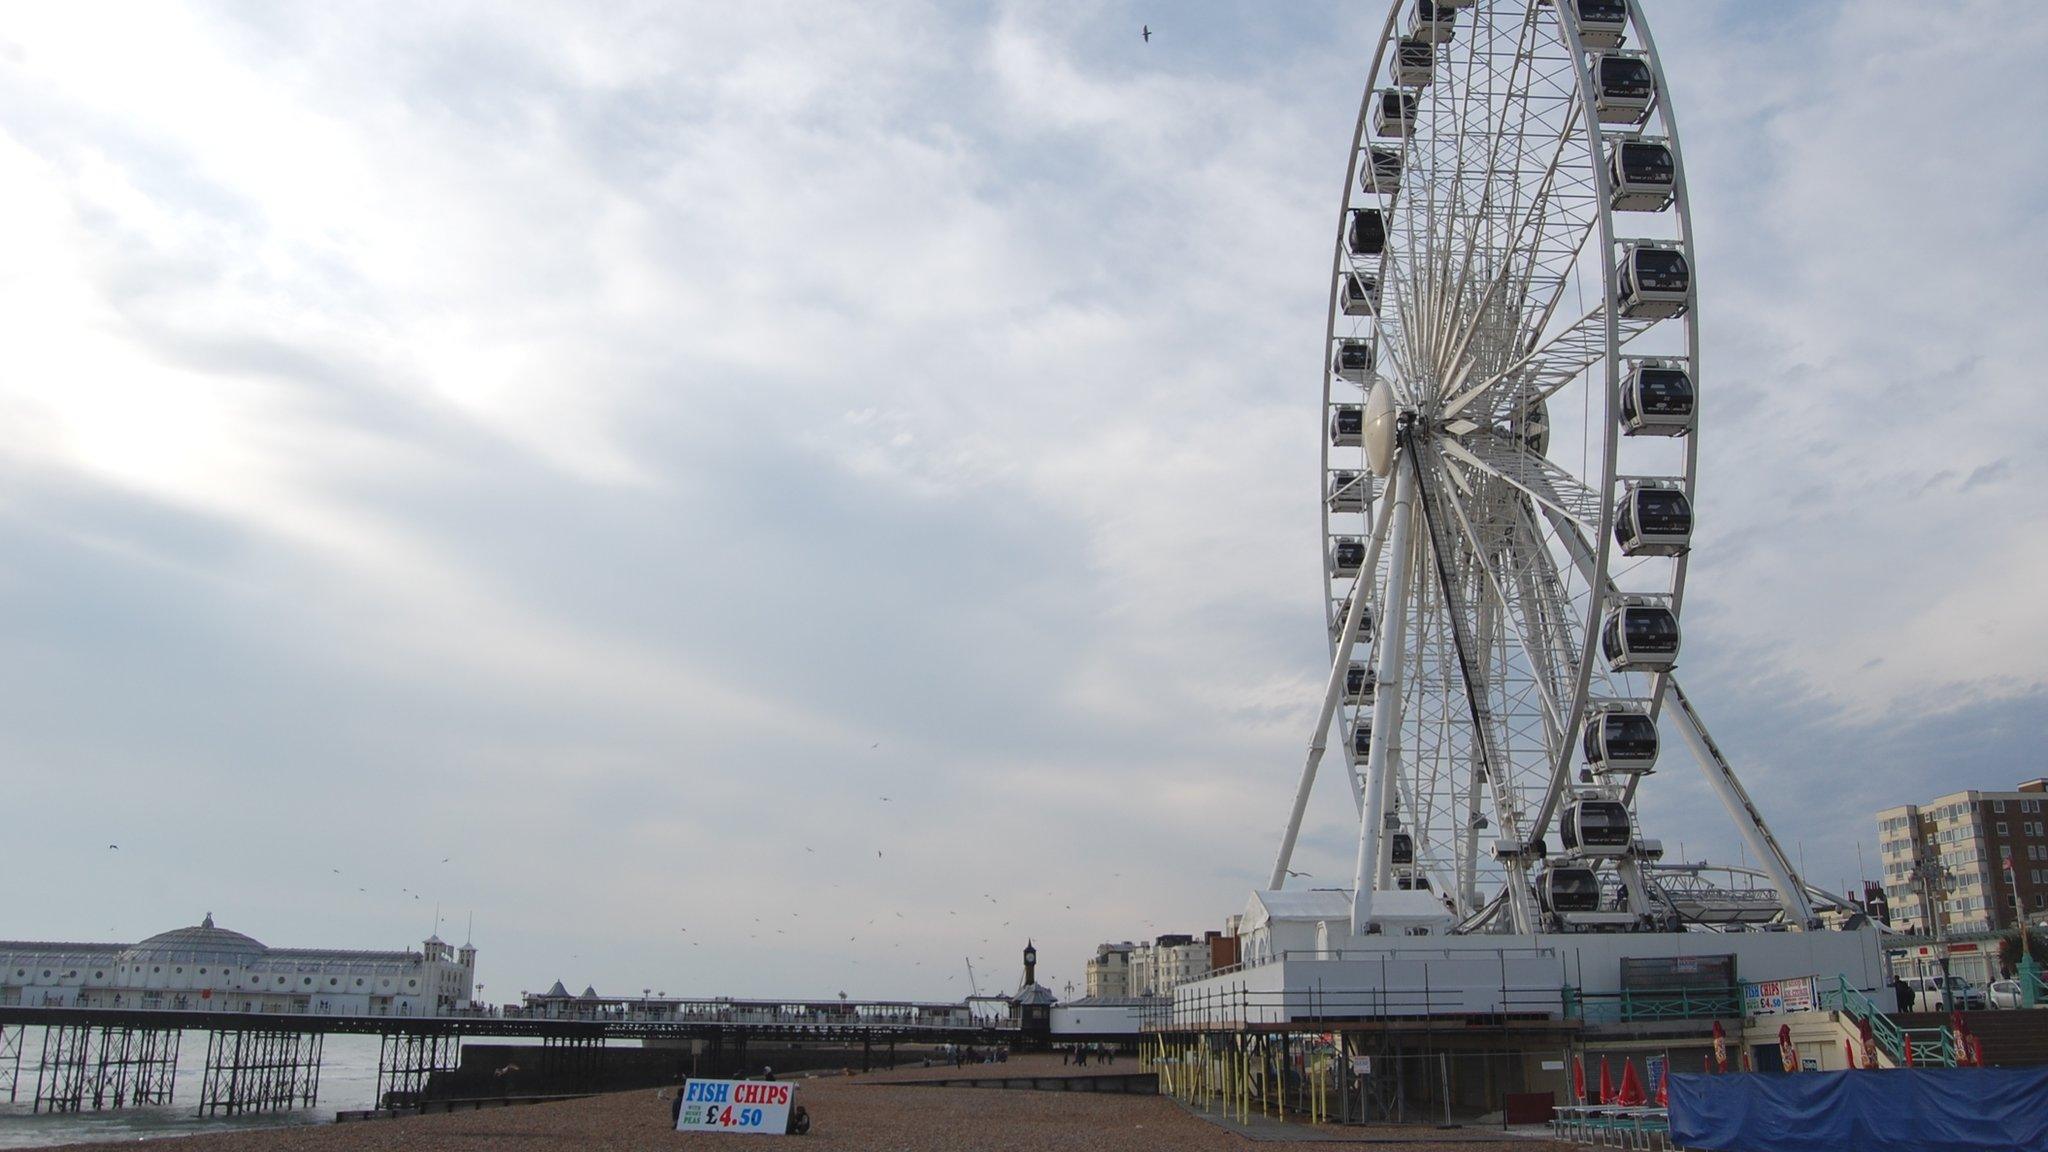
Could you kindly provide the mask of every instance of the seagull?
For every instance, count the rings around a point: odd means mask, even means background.
[[[1291,877],[1306,878],[1312,878],[1312,874],[1302,871],[1297,871],[1289,869],[1285,874]]]
[[[119,844],[109,844],[108,847],[109,850],[119,850]]]
[[[879,742],[875,742],[875,743],[871,745],[871,750],[879,749],[880,745]]]
[[[1142,27],[1142,37],[1145,42],[1149,43],[1150,35],[1149,26],[1147,25]]]
[[[891,802],[891,797],[884,796],[879,798],[880,802]]]
[[[444,858],[442,861],[443,864],[449,863],[452,858]]]
[[[877,850],[877,859],[882,858],[883,854],[882,850]]]

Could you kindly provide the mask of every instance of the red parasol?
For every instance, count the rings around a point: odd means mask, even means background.
[[[1599,1073],[1599,1103],[1603,1105],[1610,1105],[1615,1103],[1615,1093],[1612,1081],[1607,1057],[1603,1055],[1600,1060]]]
[[[1586,1093],[1587,1086],[1583,1055],[1574,1057],[1573,1066],[1573,1094],[1575,1103],[1583,1104],[1587,1102]]]
[[[1914,1065],[1914,1055],[1913,1046],[1910,1035],[1902,1035],[1902,1065],[1909,1068]]]
[[[1669,1104],[1669,1066],[1667,1062],[1662,1068],[1656,1098],[1657,1106],[1668,1108]]]
[[[1622,1079],[1616,1102],[1625,1107],[1640,1107],[1646,1102],[1646,1095],[1636,1072],[1632,1059],[1625,1059]]]

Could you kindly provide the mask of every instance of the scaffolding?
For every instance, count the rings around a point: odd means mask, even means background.
[[[309,1108],[317,1102],[323,1035],[274,1029],[210,1031],[199,1102],[200,1116]]]
[[[1157,1073],[1160,1091],[1188,1105],[1244,1124],[1253,1116],[1301,1120],[1312,1124],[1409,1123],[1449,1124],[1497,1109],[1493,1102],[1501,1093],[1525,1087],[1519,1066],[1530,1054],[1529,1050],[1489,1045],[1473,1048],[1438,1047],[1428,1036],[1350,1031],[1331,1032],[1238,1032],[1148,1036],[1141,1044],[1141,1066]]]

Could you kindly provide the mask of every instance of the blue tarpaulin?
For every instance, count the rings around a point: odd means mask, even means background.
[[[1881,1152],[1892,1149],[1934,1152],[2029,1149],[2048,1151],[2048,1069],[1934,1068],[1770,1074],[1672,1074],[1669,1079],[1669,1117],[1674,1145],[1709,1152]]]

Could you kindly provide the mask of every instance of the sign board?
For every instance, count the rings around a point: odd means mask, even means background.
[[[795,1085],[777,1082],[691,1079],[684,1083],[682,1103],[676,1125],[676,1131],[717,1131],[786,1134]]]
[[[1352,1057],[1352,1068],[1355,1075],[1370,1075],[1372,1071],[1372,1059],[1370,1055]]]
[[[1566,1064],[1561,1060],[1542,1060],[1540,1066],[1542,1071],[1562,1071]]]
[[[1810,1011],[1817,1007],[1816,980],[1811,976],[1793,979],[1747,983],[1743,985],[1744,1013],[1751,1016],[1793,1012]]]

